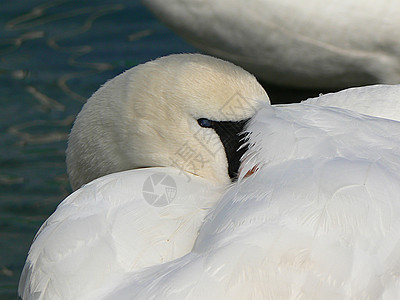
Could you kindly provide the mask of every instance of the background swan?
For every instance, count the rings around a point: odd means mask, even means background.
[[[252,75],[233,64],[214,58],[197,54],[164,57],[133,68],[109,81],[89,99],[78,116],[71,132],[67,153],[67,164],[72,187],[78,190],[62,202],[40,229],[32,245],[20,279],[19,294],[23,299],[86,299],[88,293],[115,281],[127,272],[166,262],[182,256],[191,250],[204,217],[237,173],[241,154],[245,151],[238,135],[243,129],[244,122],[255,114],[262,102],[269,102],[268,96]]]
[[[339,88],[376,83],[400,83],[400,42],[398,29],[400,25],[400,6],[398,2],[389,0],[373,1],[356,0],[327,3],[315,0],[304,2],[293,1],[259,0],[244,1],[228,0],[207,1],[179,0],[168,1],[154,0],[141,1],[162,21],[196,47],[210,54],[232,61],[248,70],[260,78],[274,84],[310,88]]]

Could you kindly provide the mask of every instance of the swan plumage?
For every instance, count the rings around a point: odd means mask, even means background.
[[[85,299],[86,294],[106,284],[115,278],[129,271],[163,263],[184,255],[191,250],[199,227],[208,211],[215,203],[223,191],[222,187],[209,181],[190,174],[183,174],[179,169],[165,167],[161,168],[147,168],[114,173],[95,180],[73,193],[62,202],[42,226],[36,236],[21,277],[19,294],[25,299],[35,298],[48,299]],[[144,183],[153,176],[169,177],[173,182],[174,193],[167,204],[155,207],[143,194]]]

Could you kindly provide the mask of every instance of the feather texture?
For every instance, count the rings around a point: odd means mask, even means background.
[[[325,106],[341,108],[355,111],[362,114],[394,120],[400,121],[400,85],[377,85],[358,87],[346,89],[335,93],[330,93],[314,98],[306,99],[303,103],[319,105],[320,106]]]
[[[55,212],[42,226],[37,234],[28,256],[20,281],[20,295],[25,298],[53,299],[85,299],[85,294],[106,284],[124,273],[149,266],[163,263],[182,256],[191,250],[204,216],[218,198],[221,192],[220,188],[199,177],[188,174],[173,168],[150,168],[122,172],[109,175],[96,180],[75,192],[61,203]],[[170,185],[161,185],[161,190],[154,190],[153,195],[160,196],[171,188],[170,203],[160,206],[153,206],[146,194],[146,180],[155,175],[170,179]],[[160,184],[154,183],[153,188],[160,188]]]

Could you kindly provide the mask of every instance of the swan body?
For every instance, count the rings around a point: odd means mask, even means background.
[[[75,192],[65,199],[39,230],[31,247],[19,284],[19,295],[24,299],[253,299],[276,299],[365,298],[396,299],[400,298],[400,122],[358,114],[357,110],[374,115],[374,98],[395,102],[396,87],[371,87],[327,95],[298,104],[270,106],[267,95],[252,75],[230,63],[201,55],[173,55],[137,67],[108,82],[88,100],[72,129],[68,149],[68,170]],[[247,118],[252,118],[246,130],[249,136],[247,145],[239,143],[236,130],[231,136],[232,123],[241,126]],[[201,165],[175,163],[182,159],[182,150],[195,149],[196,158],[206,158]],[[238,158],[235,152],[248,146],[249,150],[245,153],[237,182],[230,183]],[[366,110],[361,106],[363,98],[368,104]]]
[[[365,116],[353,112],[335,108],[317,106],[303,103],[279,107],[265,106],[253,119],[248,128],[251,147],[247,153],[242,171],[242,179],[228,190],[205,220],[192,251],[179,259],[136,272],[132,272],[113,284],[100,291],[103,299],[334,299],[398,299],[400,295],[400,184],[400,122]],[[243,177],[255,164],[259,170],[250,177]],[[99,295],[93,294],[94,299]]]
[[[168,1],[156,0],[142,0],[144,4],[162,21],[189,42],[206,53],[234,62],[254,74],[259,78],[273,84],[306,88],[339,88],[378,83],[392,84],[400,82],[400,38],[398,29],[400,25],[400,6],[398,2],[389,0],[373,1],[356,0],[327,3],[316,0],[304,2],[293,1],[259,0],[242,1],[228,0],[207,1],[179,0]]]

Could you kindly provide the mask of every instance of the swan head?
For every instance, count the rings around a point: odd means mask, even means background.
[[[236,174],[239,164],[240,152],[236,152],[241,142],[238,133],[242,132],[245,121],[253,116],[262,103],[269,102],[268,96],[254,76],[233,64],[213,57],[197,54],[178,54],[160,58],[135,67],[123,73],[106,83],[90,97],[78,115],[70,134],[67,151],[67,167],[71,185],[74,190],[96,178],[112,173],[136,168],[172,166],[218,183],[228,183]]]

